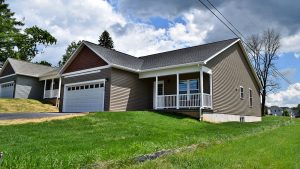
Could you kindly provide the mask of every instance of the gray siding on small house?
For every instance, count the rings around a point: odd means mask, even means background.
[[[42,99],[43,97],[43,82],[39,81],[39,79],[37,78],[27,76],[23,76],[19,75],[16,77],[15,92],[15,98],[35,99]]]
[[[208,62],[207,66],[212,69],[213,83],[213,107],[214,113],[231,114],[246,115],[257,116],[261,116],[261,108],[259,91],[259,87],[251,70],[247,62],[239,45],[235,44],[210,61]],[[253,106],[251,109],[249,106],[249,88],[253,89],[252,90],[253,96]],[[240,86],[243,86],[244,90],[244,99],[240,99]]]
[[[75,83],[89,81],[102,79],[106,79],[105,85],[105,89],[104,110],[107,111],[109,110],[110,89],[111,73],[111,68],[105,68],[107,69],[102,69],[100,72],[96,73],[89,74],[78,76],[70,77],[66,78],[62,77],[61,87],[60,104],[60,111],[62,111],[63,104],[64,88],[64,87],[66,84]]]
[[[139,79],[139,75],[138,74],[112,68],[111,81],[111,88],[110,107],[110,111],[119,111],[140,110],[152,109],[151,100],[152,92],[151,88],[153,82],[149,79]]]

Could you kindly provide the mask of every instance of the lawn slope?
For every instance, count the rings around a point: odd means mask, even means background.
[[[100,166],[108,161],[119,161],[131,159],[141,155],[155,152],[164,149],[171,149],[183,147],[195,144],[210,144],[217,141],[238,138],[260,132],[270,131],[288,123],[288,119],[284,118],[266,117],[262,123],[236,123],[214,124],[207,123],[177,115],[167,115],[150,112],[108,112],[106,113],[97,113],[62,121],[54,121],[36,124],[29,124],[9,126],[0,126],[0,150],[5,153],[4,159],[1,168],[37,168],[41,169],[46,168],[89,168],[95,164]]]
[[[56,107],[49,104],[44,104],[39,101],[30,99],[0,99],[0,113],[5,113],[24,112],[58,112],[58,110]]]
[[[191,152],[180,153],[163,157],[153,161],[149,161],[143,164],[135,166],[126,166],[129,168],[192,168],[198,169],[199,168],[229,169],[240,168],[268,168],[272,169],[291,168],[300,168],[300,120],[296,120],[295,124],[293,125],[282,127],[275,130],[235,140],[222,144],[206,147],[208,148],[199,148],[195,151]]]

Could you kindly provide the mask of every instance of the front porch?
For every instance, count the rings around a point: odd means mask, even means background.
[[[155,74],[155,79],[153,83],[153,109],[157,110],[172,109],[188,110],[211,109],[213,108],[212,95],[212,71],[205,67],[198,66],[196,67],[190,67],[186,68],[187,70],[170,71],[160,72]],[[142,76],[150,76],[150,74],[146,74]]]

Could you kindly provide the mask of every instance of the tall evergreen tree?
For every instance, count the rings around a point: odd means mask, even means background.
[[[67,48],[65,54],[63,56],[61,61],[58,62],[59,66],[63,66],[71,56],[76,50],[80,45],[82,42],[83,41],[79,41],[77,42],[73,41]]]
[[[19,21],[14,17],[15,13],[10,10],[8,4],[5,3],[5,0],[0,0],[0,61],[4,62],[8,57],[14,58],[22,60],[31,61],[39,52],[38,47],[51,45],[56,43],[56,39],[47,31],[39,28],[40,27],[34,26],[29,28],[21,29],[24,25],[23,21]]]
[[[114,43],[111,37],[110,38],[110,34],[105,30],[101,35],[102,36],[100,36],[98,41],[100,46],[102,46],[106,48],[113,49],[114,47]]]

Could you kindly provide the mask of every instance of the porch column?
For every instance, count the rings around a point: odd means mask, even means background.
[[[43,98],[45,98],[45,94],[46,90],[47,80],[45,80],[44,85],[44,89]]]
[[[200,71],[200,85],[201,99],[201,107],[203,107],[203,71],[201,66]]]
[[[177,80],[177,90],[176,103],[176,109],[179,109],[179,73],[176,74]]]
[[[59,102],[61,101],[59,101],[61,90],[61,78],[59,78],[59,85],[58,92],[56,100],[56,107],[60,108],[59,107]]]
[[[212,74],[209,74],[210,82],[210,101],[211,105],[210,105],[212,109],[213,104],[212,106]]]
[[[158,97],[157,99],[158,93],[158,76],[156,76],[155,81],[156,79],[155,84],[155,109],[157,109],[157,108],[158,102],[157,104],[158,100]]]
[[[54,79],[52,77],[51,85],[50,94],[50,98],[54,97],[53,96],[53,91]]]

